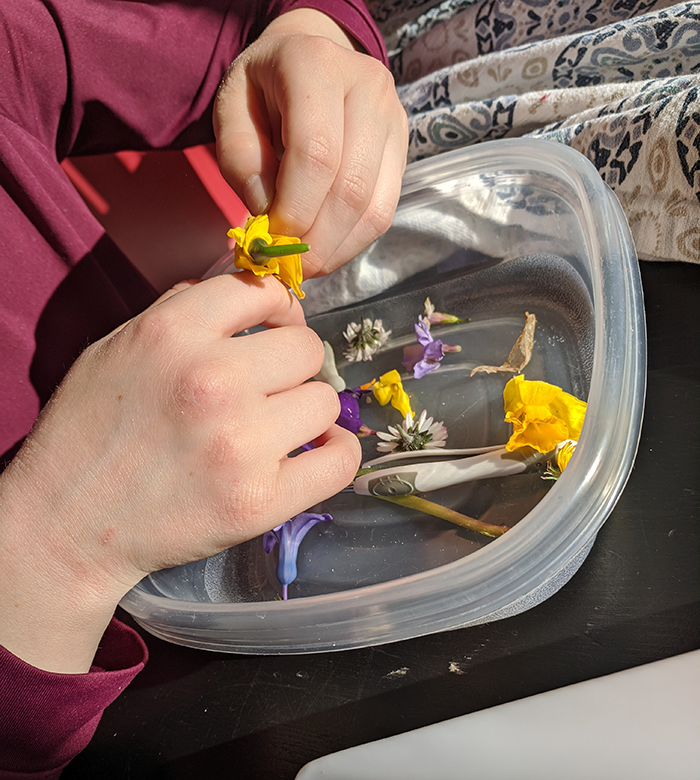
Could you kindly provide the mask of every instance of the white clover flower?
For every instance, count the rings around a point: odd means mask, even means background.
[[[408,412],[401,426],[388,426],[388,433],[377,431],[377,436],[382,440],[376,448],[381,452],[402,452],[431,449],[445,446],[448,434],[443,422],[434,422],[432,417],[427,417],[427,413],[424,409],[418,419],[414,421],[413,413]]]
[[[385,330],[380,319],[363,318],[359,323],[352,322],[347,327],[343,335],[347,341],[349,346],[344,355],[349,362],[371,361],[373,355],[386,343],[391,332]]]

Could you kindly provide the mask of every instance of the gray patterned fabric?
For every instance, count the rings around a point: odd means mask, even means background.
[[[589,0],[580,3],[573,0],[446,0],[438,5],[417,0],[370,0],[370,8],[385,37],[400,97],[410,119],[409,162],[480,141],[519,136],[532,136],[573,146],[591,160],[622,203],[641,259],[700,262],[700,2],[674,3],[661,0]]]

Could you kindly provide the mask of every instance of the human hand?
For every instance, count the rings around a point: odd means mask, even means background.
[[[348,485],[359,465],[360,449],[356,437],[333,424],[340,410],[337,394],[326,383],[305,381],[320,370],[324,354],[322,342],[305,324],[300,305],[277,280],[244,273],[176,286],[145,312],[84,351],[46,407],[21,450],[0,479],[0,565],[4,571],[0,603],[25,604],[27,613],[42,613],[40,642],[29,640],[11,610],[0,610],[0,643],[37,666],[37,657],[58,635],[63,640],[60,651],[53,648],[50,663],[78,638],[64,635],[72,613],[84,632],[94,612],[108,619],[122,595],[150,571],[204,558],[270,529]],[[312,439],[318,447],[289,459],[287,454]],[[261,323],[271,328],[234,338],[229,336]],[[62,616],[50,640],[45,636],[55,614]]]
[[[407,126],[405,113],[399,102],[390,73],[378,61],[353,49],[351,40],[328,16],[312,9],[295,9],[274,20],[260,37],[234,61],[220,89],[214,111],[218,161],[223,175],[254,215],[269,211],[272,229],[277,233],[297,236],[312,249],[302,257],[306,278],[329,273],[359,253],[390,226],[399,196],[407,149]]]

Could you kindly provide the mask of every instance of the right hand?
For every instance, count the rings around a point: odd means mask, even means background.
[[[302,255],[304,278],[328,274],[355,256],[390,227],[399,197],[408,144],[407,118],[388,70],[376,59],[353,49],[353,42],[337,23],[317,9],[295,8],[276,18],[256,41],[236,59],[223,80],[216,100],[213,118],[219,164],[223,176],[255,215],[268,211],[273,232],[293,236],[310,245],[310,251]]]

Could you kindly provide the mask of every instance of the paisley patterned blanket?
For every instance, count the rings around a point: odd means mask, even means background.
[[[408,113],[410,130],[409,161],[480,141],[517,136],[531,136],[570,145],[589,157],[619,199],[628,217],[640,259],[700,263],[700,2],[674,3],[662,0],[448,0],[435,5],[433,0],[369,0],[369,6],[386,40],[400,97]]]

